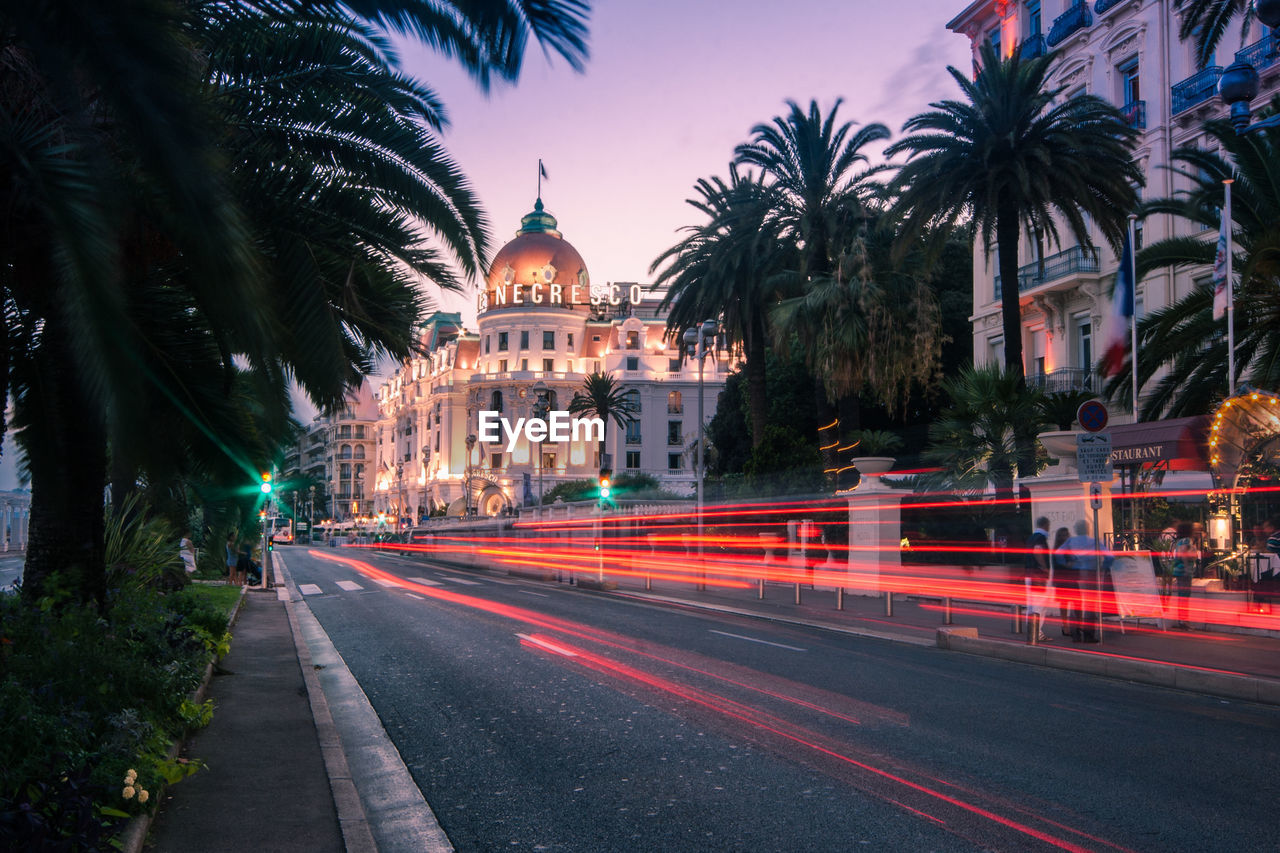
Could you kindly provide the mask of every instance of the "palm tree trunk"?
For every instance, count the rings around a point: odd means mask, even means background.
[[[837,467],[837,456],[832,437],[838,435],[838,431],[824,430],[822,429],[836,419],[836,409],[830,402],[822,377],[815,376],[813,380],[815,411],[817,418],[818,438],[823,471],[834,471]],[[834,476],[823,474],[828,486],[835,488]]]
[[[35,356],[39,387],[32,391],[33,414],[25,442],[32,479],[32,496],[29,547],[24,569],[23,594],[28,603],[64,589],[77,601],[105,607],[105,563],[103,493],[107,472],[105,427],[84,384],[83,375],[72,354],[63,319],[55,313],[44,326],[40,348]]]
[[[761,317],[753,321],[746,337],[746,375],[752,447],[759,447],[763,440],[767,422],[768,406],[766,376],[766,354],[764,321]]]
[[[1025,381],[1025,371],[1023,363],[1022,330],[1018,273],[1019,223],[1015,211],[1004,207],[998,215],[997,228],[997,242],[999,258],[999,271],[1002,285],[1001,304],[1006,371],[1017,376],[1020,383]],[[1035,442],[1033,437],[1017,435],[1015,439],[1018,473],[1021,478],[1035,475]],[[1008,492],[1012,496],[1012,483]]]

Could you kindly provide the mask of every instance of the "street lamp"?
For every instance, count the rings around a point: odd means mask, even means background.
[[[547,385],[540,380],[532,388],[535,395],[535,401],[533,407],[533,416],[545,421],[549,412],[549,401],[547,395]],[[536,518],[541,519],[544,492],[543,473],[543,456],[542,452],[544,439],[539,439],[537,443],[538,501],[537,505]]]
[[[718,325],[715,320],[707,319],[699,327],[686,329],[683,339],[690,356],[696,358],[698,363],[697,438],[697,445],[695,469],[696,481],[697,543],[700,567],[703,553],[704,459],[703,448],[704,426],[704,394],[703,389],[704,359],[718,332]],[[699,589],[705,589],[705,583],[699,583]]]
[[[470,434],[465,438],[466,448],[466,457],[464,469],[464,498],[465,514],[467,518],[471,518],[471,501],[470,486],[473,470],[473,463],[472,459],[473,449],[476,443],[477,439],[474,434]]]
[[[1219,81],[1219,93],[1222,100],[1230,109],[1230,119],[1235,132],[1239,135],[1267,128],[1280,127],[1280,115],[1250,125],[1250,101],[1258,94],[1259,82],[1257,70],[1247,61],[1239,59],[1226,68]],[[1258,20],[1272,30],[1280,26],[1280,0],[1256,0],[1255,13]],[[1278,37],[1272,32],[1270,36],[1273,40]]]

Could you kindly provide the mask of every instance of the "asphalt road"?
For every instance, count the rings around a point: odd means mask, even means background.
[[[452,571],[389,555],[288,548],[288,566],[305,599],[356,677],[452,843],[459,851],[936,850],[1079,850],[1228,851],[1280,849],[1280,709],[886,642],[638,602],[629,598],[492,574]],[[403,587],[380,584],[363,568],[315,556],[354,557],[393,577],[422,579]]]
[[[11,554],[0,552],[0,592],[10,590],[16,582],[21,580],[25,557],[24,553]]]

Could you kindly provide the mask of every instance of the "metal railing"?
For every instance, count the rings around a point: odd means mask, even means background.
[[[1253,66],[1259,72],[1276,64],[1280,57],[1276,35],[1272,33],[1235,53],[1235,60],[1246,62]]]
[[[1092,24],[1092,16],[1085,2],[1077,2],[1054,20],[1047,37],[1047,43],[1049,47],[1055,47],[1075,32]]]
[[[1018,268],[1018,292],[1023,292],[1058,279],[1080,273],[1096,273],[1100,270],[1097,252],[1085,250],[1082,246],[1073,246],[1061,252],[1046,257],[1041,261],[1033,262]],[[994,281],[996,299],[1000,299],[1002,292],[1001,277],[997,275]]]
[[[1147,125],[1145,100],[1137,100],[1125,104],[1120,109],[1127,124],[1136,129],[1146,129]]]
[[[1171,86],[1171,112],[1176,115],[1215,96],[1218,82],[1223,72],[1222,66],[1211,66]]]
[[[1060,368],[1046,373],[1031,374],[1026,377],[1026,384],[1030,387],[1048,393],[1075,391],[1083,391],[1096,393],[1096,376],[1089,368]]]
[[[1098,0],[1094,5],[1094,14],[1101,15],[1124,2],[1124,0]]]
[[[1019,49],[1021,58],[1027,60],[1042,57],[1048,52],[1048,49],[1044,35],[1037,33],[1026,38],[1021,44]]]

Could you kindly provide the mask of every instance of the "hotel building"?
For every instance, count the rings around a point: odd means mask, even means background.
[[[477,331],[464,328],[461,315],[438,313],[427,319],[419,334],[420,353],[404,363],[376,394],[378,413],[372,474],[374,511],[413,525],[431,513],[495,515],[534,502],[560,482],[596,478],[607,452],[614,472],[652,474],[665,489],[689,495],[695,486],[694,456],[702,426],[698,421],[699,369],[694,358],[683,357],[678,342],[667,338],[664,317],[657,309],[663,295],[636,283],[592,284],[582,255],[563,237],[539,198],[512,240],[496,254],[477,302]],[[508,453],[506,437],[490,444],[480,441],[479,412],[496,411],[514,426],[518,419],[532,417],[540,400],[551,411],[565,411],[590,373],[609,373],[635,406],[635,421],[623,428],[608,422],[605,448],[591,440],[529,442],[522,436]],[[702,384],[704,423],[712,417],[733,361],[722,346],[704,360]]]

